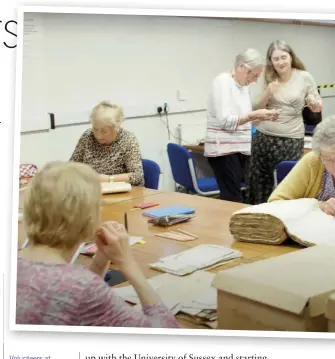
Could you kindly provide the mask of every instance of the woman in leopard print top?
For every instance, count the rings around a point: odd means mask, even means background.
[[[70,161],[81,162],[89,165],[100,174],[100,180],[103,182],[115,181],[116,182],[128,182],[132,185],[137,186],[144,186],[144,178],[140,148],[138,141],[134,135],[121,127],[124,116],[122,108],[116,105],[113,105],[107,102],[100,102],[92,111],[91,115],[92,129],[86,130],[81,136],[71,157]]]

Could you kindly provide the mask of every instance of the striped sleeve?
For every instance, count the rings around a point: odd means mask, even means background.
[[[133,307],[127,303],[111,288],[99,277],[95,276],[86,286],[85,291],[81,299],[79,313],[80,325],[87,326],[133,327],[160,328],[180,328],[174,316],[168,309],[163,302],[150,305],[139,308]]]

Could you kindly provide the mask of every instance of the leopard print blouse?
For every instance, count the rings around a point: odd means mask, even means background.
[[[142,160],[139,143],[135,136],[130,132],[121,128],[119,131],[115,140],[112,144],[107,146],[99,143],[95,138],[92,130],[88,129],[82,134],[70,159],[70,161],[81,162],[89,165],[100,174],[109,175],[114,175],[128,173],[130,178],[130,184],[136,186],[144,186],[144,176],[142,164]]]

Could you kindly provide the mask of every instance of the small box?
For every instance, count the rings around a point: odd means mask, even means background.
[[[213,286],[218,289],[218,328],[230,330],[294,331],[305,332],[324,332],[328,331],[327,319],[325,315],[327,302],[331,293],[335,292],[335,246],[323,246],[319,245],[296,251],[276,257],[263,260],[249,264],[244,264],[219,272],[213,282]]]
[[[334,293],[332,294],[331,294],[329,298],[328,298],[326,310],[326,317],[328,320],[328,331],[331,332],[335,332],[335,293]]]

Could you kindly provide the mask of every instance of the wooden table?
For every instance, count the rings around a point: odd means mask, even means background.
[[[103,220],[115,220],[123,223],[124,212],[128,211],[128,229],[130,235],[139,236],[143,236],[146,241],[145,245],[135,245],[133,248],[134,254],[147,278],[160,273],[149,268],[147,264],[155,261],[161,257],[176,253],[191,247],[206,243],[229,246],[233,248],[237,249],[243,253],[243,258],[212,270],[215,272],[229,266],[250,262],[258,258],[266,258],[290,252],[302,247],[293,244],[280,246],[256,244],[239,242],[235,243],[233,238],[229,230],[229,221],[232,213],[246,206],[245,204],[230,202],[209,198],[173,192],[162,192],[150,197],[151,200],[163,206],[176,205],[186,205],[195,209],[195,217],[188,222],[173,226],[173,229],[183,229],[198,236],[200,238],[194,241],[181,242],[154,236],[155,234],[166,231],[167,229],[148,224],[148,218],[142,215],[142,211],[138,210],[132,211],[134,205],[141,202],[142,198],[118,203],[112,206],[105,206],[102,214]]]
[[[160,191],[149,189],[142,187],[137,187],[133,186],[130,192],[120,193],[111,194],[103,196],[103,200],[102,201],[103,205],[107,205],[135,199],[140,198],[147,197],[153,195],[155,195],[160,192]]]
[[[202,152],[203,154],[204,150],[204,145],[184,145],[185,148],[191,151]]]
[[[246,243],[240,242],[235,243],[233,238],[229,231],[229,221],[232,213],[246,206],[243,204],[173,192],[163,192],[151,190],[143,190],[143,197],[137,197],[141,191],[134,188],[129,195],[131,199],[125,199],[128,195],[108,195],[109,200],[102,209],[102,217],[103,221],[113,220],[123,223],[124,213],[128,211],[128,229],[130,235],[143,236],[146,242],[144,245],[138,244],[132,247],[133,254],[147,278],[161,274],[157,271],[149,268],[148,264],[157,260],[161,257],[176,253],[204,243],[230,246],[242,252],[243,258],[215,268],[209,271],[214,272],[244,263],[248,263],[287,253],[302,248],[296,244],[282,245],[278,246]],[[187,242],[181,242],[154,236],[154,234],[167,230],[166,229],[148,224],[148,218],[142,215],[142,210],[134,210],[134,205],[149,200],[162,206],[177,205],[185,205],[195,208],[195,216],[191,221],[172,227],[175,229],[180,228],[197,235],[199,239]],[[180,325],[185,328],[209,328],[194,324],[177,316]],[[78,262],[88,267],[91,260],[89,256],[80,256]],[[19,225],[19,243],[23,243],[23,232],[22,225]]]
[[[204,146],[203,144],[201,145],[184,145],[185,148],[192,152],[193,152],[193,156],[195,167],[196,173],[199,179],[200,178],[204,178],[215,177],[214,173],[206,157],[204,157]],[[304,147],[304,155],[310,152],[312,150],[309,148]]]
[[[148,218],[142,215],[142,211],[138,210],[132,211],[134,205],[140,203],[143,199],[138,198],[130,201],[126,201],[118,203],[112,206],[106,206],[103,210],[103,220],[115,220],[123,223],[124,212],[128,211],[128,227],[130,235],[143,236],[146,242],[144,245],[134,245],[133,252],[135,257],[144,274],[148,278],[162,273],[149,268],[148,264],[156,261],[161,257],[176,253],[201,244],[213,244],[229,246],[242,252],[243,258],[209,270],[215,272],[244,263],[244,264],[288,253],[301,248],[298,244],[293,244],[281,245],[279,246],[247,243],[240,242],[234,243],[234,240],[229,230],[229,221],[232,213],[244,207],[244,204],[229,202],[208,198],[198,196],[179,193],[162,192],[150,197],[150,200],[163,206],[176,205],[186,205],[195,208],[195,216],[191,221],[174,226],[173,229],[183,229],[200,237],[196,241],[181,242],[154,236],[154,234],[168,230],[166,229],[148,224]],[[194,324],[181,318],[177,315],[178,322],[182,327],[191,329],[208,328],[204,326]]]
[[[184,145],[185,148],[191,151],[196,152],[201,152],[203,155],[204,151],[204,145]],[[305,147],[304,150],[304,154],[309,153],[311,150],[311,148],[309,148]]]

